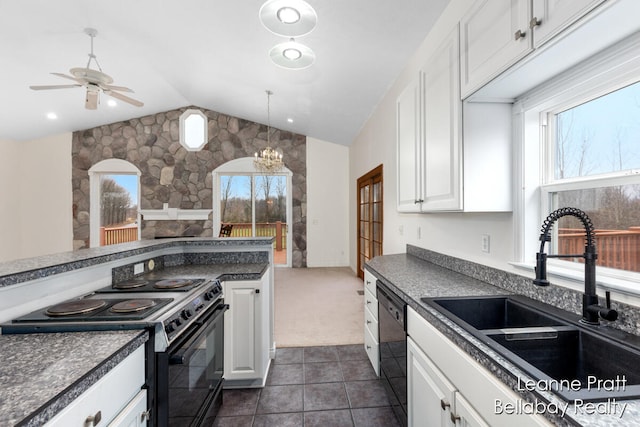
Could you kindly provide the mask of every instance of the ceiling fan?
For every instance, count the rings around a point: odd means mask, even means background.
[[[97,34],[97,30],[91,28],[87,28],[83,31],[91,37],[91,52],[88,54],[89,60],[85,68],[70,68],[70,75],[59,73],[50,73],[63,78],[75,81],[75,84],[59,85],[50,85],[30,86],[31,89],[36,90],[63,89],[67,88],[86,87],[86,93],[85,108],[92,110],[97,109],[100,92],[135,106],[140,107],[145,104],[118,92],[126,92],[131,93],[134,91],[126,87],[110,85],[114,80],[102,71],[93,50],[93,40]],[[98,69],[89,68],[93,60]]]

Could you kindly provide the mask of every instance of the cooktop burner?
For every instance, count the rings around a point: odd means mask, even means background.
[[[45,312],[48,315],[54,317],[89,313],[99,309],[106,305],[106,301],[102,300],[91,300],[87,299],[85,300],[78,300],[61,303],[48,308]]]
[[[116,292],[120,293],[141,292],[182,292],[189,291],[203,284],[207,280],[203,279],[173,278],[165,279],[147,279],[138,278],[120,282],[108,287],[97,290],[96,293],[111,293]]]
[[[136,299],[132,298],[102,299],[87,298],[76,300],[68,301],[35,311],[12,321],[16,323],[29,322],[69,322],[102,321],[143,320],[171,302],[174,298],[152,298]]]
[[[161,280],[153,284],[154,287],[158,289],[173,289],[186,287],[191,285],[194,283],[188,279],[167,279],[165,280]]]

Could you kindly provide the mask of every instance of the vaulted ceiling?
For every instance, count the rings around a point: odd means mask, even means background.
[[[284,69],[274,64],[269,57],[270,48],[288,39],[272,33],[261,24],[257,14],[265,0],[19,0],[0,0],[0,139],[19,141],[88,128],[192,105],[267,124],[267,89],[271,91],[271,126],[348,146],[446,6],[449,0],[344,0],[340,1],[306,0],[317,12],[318,22],[312,33],[295,39],[314,50],[317,59],[310,67],[300,70]],[[93,48],[102,70],[114,79],[113,85],[129,87],[136,92],[128,95],[145,103],[143,107],[135,107],[119,101],[114,108],[107,105],[108,96],[102,95],[97,111],[84,109],[85,88],[77,88],[37,91],[29,89],[29,85],[53,85],[74,83],[49,73],[54,72],[69,74],[70,68],[87,66],[90,38],[83,32],[88,26],[98,30]],[[50,111],[57,114],[56,121],[45,118]]]

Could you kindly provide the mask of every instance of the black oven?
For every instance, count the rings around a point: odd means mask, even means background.
[[[166,351],[156,353],[156,420],[158,426],[202,426],[207,420],[210,426],[222,400],[224,340],[224,314],[228,307],[221,298],[183,333],[167,347]],[[180,317],[188,317],[188,310],[183,310]]]
[[[399,298],[378,280],[377,286],[380,356],[380,380],[383,384],[393,410],[402,426],[407,426],[407,383],[406,376],[407,370],[406,365],[406,303]]]

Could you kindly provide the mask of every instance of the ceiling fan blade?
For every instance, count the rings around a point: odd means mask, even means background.
[[[86,94],[85,107],[86,109],[95,110],[96,110],[98,105],[99,91],[87,90]]]
[[[56,73],[54,72],[50,74],[75,81],[79,83],[81,83],[83,82],[74,77],[66,74],[60,73]]]
[[[110,90],[112,91],[116,91],[132,93],[135,92],[131,89],[126,87],[109,85],[104,84],[100,86],[106,91]]]
[[[40,90],[59,89],[80,87],[83,85],[78,84],[74,84],[72,85],[49,85],[31,86],[29,87],[33,90]]]
[[[108,95],[125,102],[138,107],[142,107],[144,104],[141,102],[114,91],[110,90],[106,90],[105,93]]]

